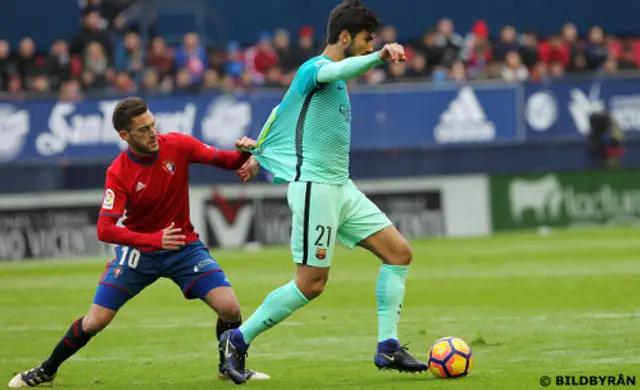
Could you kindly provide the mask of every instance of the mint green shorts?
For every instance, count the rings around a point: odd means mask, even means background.
[[[288,203],[292,213],[291,249],[294,261],[299,264],[303,264],[315,267],[331,267],[336,238],[349,248],[353,248],[361,241],[392,224],[388,217],[350,181],[342,185],[334,185],[304,182],[290,182],[288,188]]]

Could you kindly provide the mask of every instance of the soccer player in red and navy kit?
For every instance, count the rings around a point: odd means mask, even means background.
[[[146,287],[163,277],[168,278],[178,285],[187,299],[200,298],[218,314],[217,333],[219,338],[224,331],[238,327],[241,323],[241,310],[233,291],[223,271],[200,240],[190,221],[189,200],[189,164],[198,163],[211,165],[227,170],[238,170],[251,155],[246,152],[221,150],[206,145],[191,136],[175,133],[161,135],[156,131],[154,118],[143,99],[133,97],[123,100],[116,107],[113,114],[113,126],[130,147],[115,159],[107,171],[105,191],[97,227],[98,238],[102,241],[116,244],[115,257],[107,266],[100,281],[89,313],[75,321],[47,359],[39,366],[15,376],[9,384],[12,388],[31,387],[53,381],[60,365],[86,344],[112,321],[121,307]],[[268,375],[247,369],[247,379],[269,379]],[[243,137],[237,144],[245,146],[255,141]],[[219,364],[219,377],[227,379],[223,367]],[[123,228],[116,224],[124,216]]]

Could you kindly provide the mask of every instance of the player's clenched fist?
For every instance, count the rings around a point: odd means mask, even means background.
[[[257,146],[257,142],[249,137],[243,136],[242,138],[236,141],[236,147],[238,151],[244,151],[256,148]]]
[[[236,171],[236,173],[240,178],[242,183],[246,183],[252,179],[256,177],[259,170],[259,164],[252,156],[241,168]]]
[[[186,236],[181,233],[181,228],[174,228],[175,224],[172,222],[170,226],[164,229],[163,228],[162,244],[162,248],[168,250],[177,250],[181,248],[185,244],[184,240]]]
[[[404,62],[406,59],[404,48],[401,44],[393,43],[391,44],[386,44],[380,51],[379,55],[381,59],[386,62],[398,63],[399,62]]]

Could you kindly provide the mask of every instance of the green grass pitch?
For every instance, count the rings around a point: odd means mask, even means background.
[[[379,262],[363,250],[338,249],[326,293],[280,325],[259,337],[250,350],[247,366],[272,374],[272,381],[246,383],[245,387],[260,389],[539,389],[541,375],[640,375],[640,242],[637,229],[599,229],[593,230],[554,231],[546,237],[531,233],[507,234],[475,239],[437,239],[414,242],[414,261],[409,276],[400,328],[401,342],[409,342],[410,352],[425,360],[430,344],[441,336],[459,336],[471,345],[475,359],[470,377],[454,380],[436,380],[430,374],[406,375],[377,371],[372,361],[377,335],[375,285]],[[214,314],[201,301],[184,301],[178,288],[169,281],[162,281],[142,292],[123,309],[112,325],[62,367],[55,385],[58,389],[199,389],[228,388],[233,385],[215,379],[217,358]],[[6,384],[15,372],[30,368],[44,360],[71,322],[86,312],[103,269],[106,259],[4,263],[0,265],[0,379]],[[214,257],[222,264],[235,288],[246,318],[272,289],[289,281],[295,272],[287,248],[275,248],[252,253],[243,251],[213,251]]]

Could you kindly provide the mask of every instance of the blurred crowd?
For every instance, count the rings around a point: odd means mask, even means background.
[[[15,48],[0,39],[0,91],[13,99],[51,97],[66,101],[77,101],[87,96],[105,94],[154,94],[247,91],[268,87],[279,88],[288,86],[299,65],[309,58],[319,54],[324,46],[324,34],[304,26],[294,33],[282,29],[261,34],[253,45],[246,47],[237,42],[229,42],[225,45],[205,47],[196,33],[185,34],[181,45],[170,47],[163,38],[145,30],[142,35],[134,29],[123,29],[116,13],[92,5],[101,1],[89,1],[82,10],[82,25],[75,36],[55,41],[47,52],[38,52],[32,39],[26,36]],[[450,19],[442,19],[413,42],[400,42],[406,45],[408,62],[375,69],[357,80],[356,84],[374,84],[419,81],[443,84],[480,80],[502,80],[506,82],[538,82],[588,72],[614,74],[624,71],[638,71],[640,64],[640,39],[614,37],[595,25],[582,37],[572,23],[566,23],[557,34],[545,37],[538,36],[535,31],[519,31],[512,26],[503,26],[497,31],[479,19],[468,33],[459,33]],[[376,47],[397,40],[394,26],[384,26],[376,38]]]

